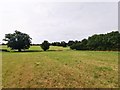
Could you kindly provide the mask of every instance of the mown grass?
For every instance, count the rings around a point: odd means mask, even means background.
[[[43,88],[41,87],[54,88],[58,87],[61,88],[75,88],[73,87],[82,88],[109,88],[118,87],[118,52],[98,51],[79,51],[71,50],[67,47],[68,48],[58,47],[50,47],[50,50],[45,52],[38,46],[33,46],[29,49],[32,50],[39,50],[39,52],[3,52],[2,55],[2,71],[3,79],[2,77],[3,87],[10,88],[18,88],[16,87],[23,88],[21,87],[28,88]],[[2,47],[6,49],[6,46]]]

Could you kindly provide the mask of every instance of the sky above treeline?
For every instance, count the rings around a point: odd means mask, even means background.
[[[100,2],[102,0],[99,0],[99,2],[91,2],[66,1],[58,2],[54,1],[48,2],[50,1],[43,2],[39,0],[12,0],[10,1],[5,0],[1,1],[0,2],[0,28],[1,26],[0,33],[0,39],[3,43],[2,39],[6,36],[4,35],[8,33],[12,33],[16,30],[26,33],[30,35],[32,39],[32,43],[40,43],[44,41],[44,40],[48,40],[49,42],[62,41],[77,40],[81,40],[95,34],[107,33],[113,31],[117,31],[118,29],[118,3],[116,2],[112,2],[115,0],[110,0],[111,2]]]

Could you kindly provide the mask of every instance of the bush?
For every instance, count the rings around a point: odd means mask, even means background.
[[[50,45],[48,41],[45,40],[41,45],[41,47],[44,51],[48,50]]]

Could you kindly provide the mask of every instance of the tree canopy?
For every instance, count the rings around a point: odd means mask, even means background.
[[[41,48],[45,51],[49,49],[50,43],[49,42],[45,40],[41,45]]]
[[[120,46],[119,42],[120,44],[120,33],[118,31],[114,31],[106,34],[95,34],[88,38],[89,39],[84,39],[80,42],[76,43],[73,43],[70,47],[71,49],[82,50],[119,50]]]
[[[18,51],[21,51],[21,49],[28,49],[30,47],[31,39],[32,39],[28,34],[24,33],[21,32],[16,30],[13,34],[9,33],[10,34],[5,34],[5,39],[2,40],[7,41],[7,46],[11,48],[12,49],[18,49]]]

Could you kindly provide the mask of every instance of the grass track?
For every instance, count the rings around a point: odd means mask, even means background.
[[[100,88],[109,88],[118,87],[118,52],[95,51],[78,51],[70,50],[69,48],[57,47],[50,47],[50,51],[44,52],[37,46],[33,46],[29,49],[32,50],[40,50],[40,52],[3,52],[2,55],[2,66],[3,71],[2,72],[3,77],[2,79],[4,88],[5,87],[11,88],[24,87],[26,88],[31,87],[36,88],[45,87],[49,88],[53,87],[57,87],[62,88],[62,87],[67,88],[79,87],[80,88],[92,88],[96,87]],[[6,48],[5,46],[2,48]]]

